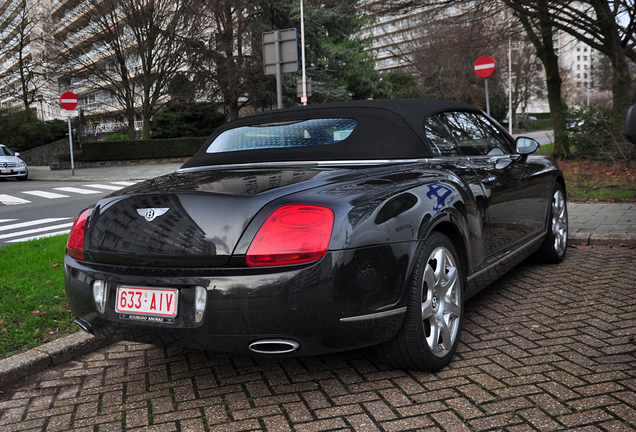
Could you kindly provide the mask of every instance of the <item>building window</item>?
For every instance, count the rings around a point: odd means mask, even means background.
[[[581,55],[577,56],[577,61],[580,61],[581,60],[581,56],[579,56]]]
[[[577,52],[580,52],[582,50],[580,49],[582,48],[578,47],[576,48]]]
[[[584,74],[584,78],[586,79],[589,77],[587,75],[589,74],[585,73]]]
[[[577,70],[580,70],[580,64],[577,64]]]
[[[587,61],[587,56],[585,56],[583,57],[584,61]]]
[[[581,74],[579,72],[577,75],[577,78],[581,78]]]
[[[587,52],[588,48],[586,47],[584,47],[584,52]]]

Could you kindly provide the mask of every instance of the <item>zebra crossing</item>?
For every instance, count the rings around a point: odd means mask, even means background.
[[[13,243],[26,241],[34,239],[69,233],[75,219],[71,217],[61,217],[59,218],[46,218],[22,222],[15,222],[19,219],[0,219],[0,242],[7,243]]]
[[[15,205],[29,204],[34,197],[54,200],[55,199],[68,198],[74,194],[79,195],[102,194],[109,191],[115,191],[137,183],[133,181],[113,181],[106,184],[94,183],[71,187],[54,187],[49,190],[35,190],[23,191],[12,194],[4,194],[0,193],[0,205],[10,206]]]

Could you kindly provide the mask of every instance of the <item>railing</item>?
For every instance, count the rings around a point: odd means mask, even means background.
[[[0,16],[0,26],[3,26],[3,22],[5,21],[6,17],[9,17],[13,11],[13,9],[22,1],[20,0],[14,0]]]
[[[9,67],[16,63],[20,53],[16,53],[14,56],[0,66],[0,72],[4,71]],[[30,44],[23,48],[22,52],[23,56],[31,50]]]
[[[75,43],[83,39],[85,36],[95,32],[98,27],[98,23],[93,23],[66,39],[65,43],[64,48],[72,48]]]
[[[64,15],[62,19],[53,25],[53,32],[57,32],[61,28],[64,26],[72,19],[80,18],[82,14],[80,13],[86,11],[90,8],[90,0],[86,0],[78,5],[70,11]]]
[[[91,124],[80,127],[80,133],[97,135],[99,133],[111,133],[116,132],[123,133],[127,133],[128,128],[126,124],[121,122],[102,122],[95,124]]]
[[[17,14],[13,21],[8,25],[6,26],[5,30],[1,33],[0,34],[0,40],[4,39],[5,36],[11,32],[16,28],[17,24],[22,18],[21,14]],[[2,18],[0,18],[0,23],[2,22]]]

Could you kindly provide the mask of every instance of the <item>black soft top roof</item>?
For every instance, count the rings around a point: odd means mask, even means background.
[[[389,99],[340,102],[289,108],[261,113],[230,122],[213,132],[202,147],[182,168],[212,165],[264,162],[293,161],[365,160],[422,158],[432,156],[427,146],[424,131],[424,119],[436,113],[447,111],[464,111],[480,113],[479,109],[471,105],[459,102],[429,99]],[[353,118],[359,123],[348,138],[338,143],[326,146],[261,149],[207,154],[206,150],[212,141],[226,130],[239,127],[286,121],[314,119],[317,118]]]

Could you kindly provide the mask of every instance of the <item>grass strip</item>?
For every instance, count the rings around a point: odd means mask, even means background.
[[[76,331],[70,311],[67,304],[64,291],[63,272],[64,253],[68,235],[60,235],[5,246],[0,249],[0,359],[24,351]]]

